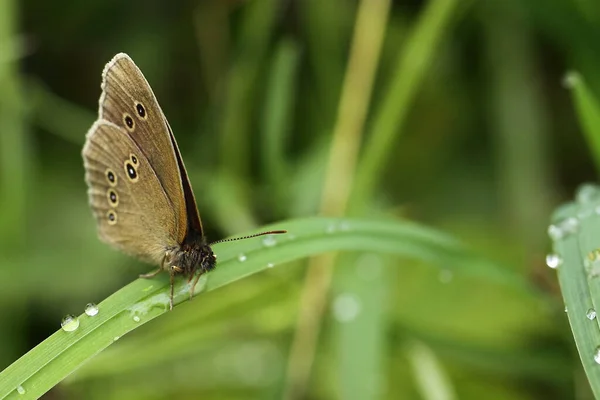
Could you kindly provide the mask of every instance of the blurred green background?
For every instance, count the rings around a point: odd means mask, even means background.
[[[308,261],[282,265],[202,296],[147,324],[108,348],[48,394],[47,398],[133,399],[358,398],[459,399],[593,399],[573,343],[554,273],[543,264],[549,245],[546,230],[552,208],[571,197],[579,183],[595,180],[594,166],[575,114],[570,91],[561,84],[567,70],[578,70],[592,89],[600,86],[600,4],[595,0],[372,0],[294,0],[104,1],[100,2],[3,0],[0,9],[0,370],[7,366],[59,328],[63,315],[81,313],[86,302],[98,302],[149,269],[99,242],[88,205],[80,153],[86,132],[96,117],[102,69],[115,53],[127,52],[141,68],[153,88],[179,142],[209,239],[239,234],[269,222],[324,213],[411,219],[451,234],[487,258],[498,261],[532,284],[529,290],[463,276],[448,269],[371,254],[358,255],[358,278],[349,276],[346,256],[338,258],[308,381],[295,380],[290,368],[299,312],[312,311],[302,295],[318,289],[304,283]],[[365,192],[353,193],[350,207],[327,208],[325,176],[336,168],[327,165],[336,129],[343,139],[348,131],[358,131],[359,161],[373,136],[387,131],[390,139],[363,179]],[[364,123],[339,105],[344,94],[348,102],[363,103]],[[357,12],[364,8],[363,30],[357,30]],[[377,31],[384,34],[379,55]],[[375,77],[369,82],[369,64]]]

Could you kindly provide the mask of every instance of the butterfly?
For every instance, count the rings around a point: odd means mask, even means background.
[[[264,232],[239,238],[222,240],[209,244],[204,233],[192,188],[172,130],[152,90],[141,71],[127,54],[119,53],[105,67],[103,72],[98,117],[87,133],[82,153],[89,199],[96,220],[99,238],[120,250],[141,260],[159,266],[157,270],[139,277],[150,278],[165,270],[170,276],[170,310],[173,306],[174,279],[178,275],[186,275],[190,284],[190,300],[200,275],[215,269],[217,258],[210,245],[220,242],[243,239],[269,234],[286,233],[281,230]]]

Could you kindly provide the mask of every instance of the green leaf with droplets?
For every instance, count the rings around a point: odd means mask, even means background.
[[[585,371],[596,398],[600,397],[600,363],[594,360],[600,345],[600,331],[597,317],[593,319],[588,318],[587,314],[590,309],[600,309],[600,215],[597,211],[600,206],[600,188],[590,185],[584,185],[579,189],[576,202],[565,204],[555,211],[548,233],[553,240],[553,247],[555,254],[548,256],[547,263],[557,267],[558,278],[565,304],[565,308],[579,354]]]
[[[529,291],[527,283],[519,276],[507,269],[474,254],[457,240],[431,229],[405,221],[386,221],[350,219],[311,218],[284,222],[263,229],[288,229],[288,234],[220,244],[213,246],[220,262],[217,269],[201,278],[195,293],[213,290],[268,268],[270,264],[279,264],[328,251],[367,251],[398,255],[404,257],[438,264],[445,269],[454,269],[456,273],[464,273]],[[0,398],[38,398],[91,358],[124,335],[167,311],[169,298],[169,278],[163,274],[153,279],[138,279],[115,293],[98,305],[99,311],[96,316],[79,315],[79,328],[72,332],[58,331],[0,373]],[[188,287],[184,279],[179,279],[175,288],[175,305],[188,300]],[[23,387],[25,394],[18,394],[17,387]]]

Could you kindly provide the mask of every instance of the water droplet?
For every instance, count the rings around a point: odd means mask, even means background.
[[[69,332],[75,331],[79,326],[79,319],[76,317],[72,315],[66,315],[61,322],[61,326],[64,331]]]
[[[587,257],[583,260],[585,268],[589,278],[595,278],[600,276],[600,249],[596,249],[591,251],[587,255]]]
[[[596,317],[596,313],[595,309],[591,308],[586,312],[586,317],[590,320],[594,320]]]
[[[136,315],[136,316],[133,317],[134,322],[140,322],[140,317]]]
[[[592,184],[583,184],[577,189],[575,197],[576,197],[576,201],[582,204],[586,204],[598,199],[600,192],[597,186]]]
[[[21,395],[25,394],[26,392],[26,390],[22,387],[24,386],[19,385],[16,390],[17,390],[17,392]]]
[[[359,299],[355,295],[351,294],[341,294],[336,297],[334,301],[333,308],[334,315],[336,319],[340,322],[345,323],[353,321],[359,315],[361,307]]]
[[[600,364],[600,346],[596,348],[594,354],[594,361],[598,364]]]
[[[579,223],[578,219],[573,217],[569,217],[559,223],[550,225],[548,229],[548,234],[552,240],[556,241],[564,238],[574,233],[576,233],[579,227]]]
[[[262,242],[265,247],[272,247],[276,245],[277,243],[277,242],[276,238],[272,235],[268,235],[263,238]]]
[[[330,234],[335,232],[336,231],[336,227],[334,223],[330,223],[326,228],[326,233]]]
[[[245,254],[241,253],[238,255],[238,259],[241,263],[242,262],[246,261],[247,257]]]
[[[93,303],[88,303],[85,308],[85,314],[87,314],[89,316],[94,316],[98,314],[99,310],[97,305]]]
[[[121,338],[118,336],[116,336],[112,339],[115,341],[119,340]]]
[[[546,265],[550,268],[555,269],[559,267],[562,263],[562,259],[559,255],[552,253],[553,254],[548,254],[546,257]]]
[[[581,77],[579,73],[574,71],[570,71],[565,74],[565,75],[562,81],[563,86],[568,89],[572,89],[575,85],[579,83],[581,79]]]
[[[273,268],[274,267],[274,263],[268,263],[267,266],[267,268]]]
[[[440,271],[438,275],[438,278],[441,283],[446,284],[451,282],[453,278],[453,273],[451,270],[447,269],[444,269]]]
[[[566,305],[564,308],[564,312],[567,313],[568,313],[568,308]]]

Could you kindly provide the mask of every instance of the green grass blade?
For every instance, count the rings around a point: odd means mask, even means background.
[[[428,400],[451,400],[456,398],[453,387],[447,374],[441,363],[432,349],[425,344],[417,341],[412,341],[406,344],[407,357],[411,366],[420,392],[423,399]]]
[[[409,222],[316,218],[283,222],[266,229],[287,229],[289,233],[281,236],[216,245],[215,250],[219,258],[219,267],[201,280],[195,292],[210,291],[265,269],[271,264],[277,264],[324,252],[345,250],[380,252],[437,263],[446,268],[454,268],[459,272],[477,275],[496,281],[522,287],[526,286],[519,276],[513,275],[507,270],[474,255],[457,241],[441,233]],[[126,286],[99,304],[99,312],[95,317],[79,316],[80,326],[73,332],[58,331],[0,373],[0,398],[38,398],[96,354],[130,331],[166,312],[168,308],[168,277],[164,274],[154,279],[139,279]],[[176,286],[175,304],[188,300],[187,284],[181,278]],[[21,395],[17,392],[17,387],[22,387],[26,393]]]
[[[249,167],[251,160],[251,130],[255,103],[256,91],[260,88],[258,83],[265,56],[268,54],[270,40],[276,20],[279,2],[272,0],[260,0],[251,2],[244,9],[240,30],[238,46],[239,52],[227,79],[227,95],[220,137],[221,141],[222,168],[235,176],[244,177],[248,175]]]
[[[554,242],[554,256],[559,258],[552,259],[553,255],[549,255],[548,263],[558,265],[558,277],[574,339],[585,371],[596,398],[600,398],[600,366],[594,361],[594,357],[600,344],[600,330],[598,324],[598,319],[591,320],[586,316],[590,309],[600,309],[600,289],[598,279],[600,271],[600,260],[598,250],[600,246],[598,240],[600,236],[600,215],[596,211],[600,204],[600,191],[596,187],[585,185],[578,191],[577,202],[568,204],[558,209],[553,216],[549,233]]]
[[[0,202],[0,246],[4,254],[20,251],[26,240],[25,223],[27,214],[28,196],[32,172],[32,167],[35,163],[30,148],[30,140],[26,124],[25,107],[19,70],[17,61],[20,55],[19,41],[17,39],[17,25],[16,20],[18,5],[16,1],[5,1],[0,4],[0,46],[1,50],[0,63]]]
[[[285,148],[291,131],[294,100],[297,95],[296,91],[297,71],[299,64],[299,50],[297,44],[292,39],[282,39],[277,47],[270,69],[263,118],[262,162],[263,174],[269,184],[276,188],[284,182],[287,175],[287,166],[285,156]]]
[[[392,145],[394,140],[402,130],[411,105],[428,69],[434,58],[436,49],[443,38],[455,10],[461,2],[454,0],[431,0],[423,11],[395,67],[395,72],[381,104],[374,114],[371,130],[372,134],[366,144],[356,177],[354,195],[352,201],[354,207],[363,205],[372,196],[388,160],[396,147]]]
[[[595,163],[597,171],[600,171],[600,104],[597,98],[590,88],[586,84],[583,78],[577,72],[569,72],[565,78],[565,84],[568,88],[572,89],[575,108],[578,115],[580,124],[588,144],[588,148],[591,150],[593,159]]]

